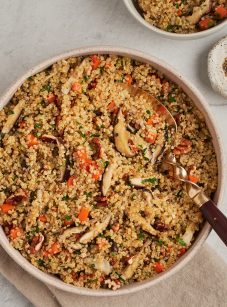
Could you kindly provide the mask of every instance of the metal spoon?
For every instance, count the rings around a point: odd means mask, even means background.
[[[163,149],[159,151],[163,156],[162,167],[166,168],[171,169],[174,178],[183,182],[186,184],[186,189],[189,196],[199,208],[202,213],[204,217],[210,224],[223,242],[227,245],[227,219],[223,213],[218,209],[216,205],[212,200],[207,197],[202,188],[195,183],[189,180],[187,172],[177,161],[175,156],[171,150],[174,146],[174,138],[172,138],[172,144],[167,148],[163,147]],[[162,110],[162,115],[167,123],[172,134],[177,133],[177,125],[175,120],[170,112],[163,104],[150,94],[146,92],[135,86],[124,85],[121,86],[125,89],[127,89],[130,94],[135,97],[142,96],[149,101],[157,113],[161,106]]]

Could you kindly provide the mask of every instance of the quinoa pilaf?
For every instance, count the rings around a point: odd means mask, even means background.
[[[226,0],[220,0],[216,1],[210,0],[164,0],[138,0],[138,5],[142,11],[142,14],[145,20],[151,24],[165,31],[176,33],[192,33],[205,30],[215,26],[227,18],[227,4]]]
[[[193,242],[203,220],[200,212],[187,195],[183,184],[173,179],[170,174],[161,173],[156,155],[157,149],[165,143],[171,143],[171,137],[160,112],[156,112],[146,100],[133,98],[123,84],[134,84],[156,97],[170,110],[178,124],[174,152],[178,160],[188,171],[190,180],[196,182],[205,189],[207,195],[211,196],[217,188],[217,164],[211,138],[203,117],[186,94],[179,87],[149,65],[128,58],[112,55],[94,55],[83,57],[74,57],[57,62],[45,70],[27,79],[14,95],[9,104],[0,111],[1,142],[0,147],[0,222],[11,244],[16,249],[35,266],[43,271],[56,275],[65,282],[81,287],[117,289],[125,284],[150,278],[168,269],[186,252]]]

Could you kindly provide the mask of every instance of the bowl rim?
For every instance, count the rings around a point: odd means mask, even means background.
[[[224,27],[227,26],[227,19],[222,21],[217,25],[213,27],[206,30],[194,33],[185,34],[168,32],[157,27],[152,25],[143,18],[136,8],[133,2],[133,0],[123,0],[128,10],[134,18],[144,26],[153,31],[167,38],[172,39],[184,40],[197,39],[210,35],[220,30]]]
[[[27,78],[41,71],[56,62],[60,60],[66,59],[72,56],[78,56],[96,54],[113,54],[121,56],[127,56],[131,58],[151,65],[160,71],[171,80],[179,85],[193,101],[205,117],[208,128],[213,138],[213,143],[215,150],[218,163],[218,187],[215,198],[218,206],[223,196],[224,184],[224,157],[217,126],[207,103],[203,97],[194,85],[162,60],[140,51],[133,49],[105,45],[103,46],[94,46],[78,48],[53,56],[30,69],[12,84],[4,94],[1,99],[0,108],[3,108],[10,100],[16,91]],[[199,250],[205,241],[210,232],[211,228],[207,222],[205,222],[195,241],[187,253],[180,258],[171,268],[151,279],[125,286],[115,291],[102,289],[96,290],[85,288],[80,288],[66,283],[55,277],[43,272],[34,266],[15,249],[10,244],[1,226],[0,228],[0,243],[9,256],[26,271],[41,281],[58,289],[68,292],[87,296],[108,297],[134,293],[138,291],[152,286],[172,275],[185,266]]]

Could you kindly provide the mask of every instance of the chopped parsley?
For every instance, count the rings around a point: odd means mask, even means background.
[[[117,272],[114,273],[118,276],[118,277],[120,281],[125,282],[125,280],[122,275]]]
[[[150,110],[146,110],[146,113],[150,115],[151,113],[151,111]]]
[[[145,235],[143,231],[141,231],[138,236],[139,240],[143,240],[142,241],[145,239]]]
[[[175,97],[170,94],[168,100],[169,98],[169,102],[176,102],[176,101]]]
[[[64,201],[69,200],[69,196],[67,195],[66,195],[62,197],[63,202]]]
[[[49,92],[53,89],[52,88],[50,84],[47,84],[43,86],[41,90],[41,92],[45,91]]]
[[[45,261],[41,259],[39,259],[38,258],[37,263],[39,266],[44,266],[45,265]]]
[[[66,215],[65,218],[65,220],[69,221],[73,218],[69,215]]]
[[[37,129],[42,128],[42,123],[37,123],[33,126]]]
[[[142,179],[142,184],[147,183],[151,183],[152,184],[156,183],[157,179],[158,178],[153,177],[151,178],[147,178],[143,180]]]
[[[187,245],[182,238],[178,238],[176,239],[178,243],[182,246],[187,246]]]
[[[87,198],[92,197],[92,192],[84,192],[84,196],[85,194]]]
[[[158,245],[161,246],[163,245],[163,242],[160,238],[157,242]]]
[[[85,82],[89,80],[90,77],[86,75],[84,75],[83,78]]]

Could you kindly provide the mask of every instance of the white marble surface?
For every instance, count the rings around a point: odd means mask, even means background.
[[[141,50],[161,58],[173,66],[196,85],[212,106],[212,110],[219,125],[224,146],[225,155],[227,155],[227,101],[212,90],[207,75],[207,54],[212,45],[227,34],[227,28],[209,37],[192,41],[175,41],[162,38],[146,29],[131,17],[121,0],[4,0],[0,0],[0,94],[17,78],[29,68],[42,60],[67,50],[83,46],[104,44],[125,46]],[[29,302],[12,286],[0,275],[0,307],[31,306]],[[212,232],[208,239],[209,244],[213,246],[222,257],[227,261],[227,250],[217,236]],[[222,209],[227,215],[227,192],[225,192]]]

